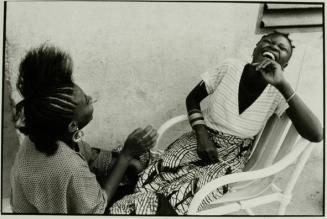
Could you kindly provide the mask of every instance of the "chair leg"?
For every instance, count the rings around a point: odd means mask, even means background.
[[[289,181],[286,186],[283,193],[283,197],[281,201],[280,207],[278,213],[278,215],[285,215],[287,205],[288,205],[290,201],[292,196],[292,192],[296,182],[300,175],[304,167],[304,166],[308,159],[313,149],[314,145],[309,142],[307,146],[307,147],[298,160],[298,161],[292,174]]]
[[[253,209],[247,208],[244,209],[248,215],[253,216],[255,215],[253,211],[251,210]]]
[[[291,194],[283,194],[281,199],[280,202],[280,206],[278,211],[278,215],[285,215],[286,211],[286,209],[291,200],[292,196]]]
[[[280,205],[278,212],[278,215],[285,215],[286,210],[288,203],[283,203],[283,201]]]

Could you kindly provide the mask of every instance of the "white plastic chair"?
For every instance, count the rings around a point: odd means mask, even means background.
[[[246,165],[243,172],[227,175],[213,180],[197,191],[191,203],[188,211],[188,215],[221,215],[228,214],[244,210],[249,215],[255,215],[251,208],[273,202],[279,202],[280,204],[277,214],[284,215],[287,207],[292,197],[292,191],[299,176],[305,164],[309,157],[314,145],[300,136],[285,113],[280,117],[274,115],[270,118],[261,132],[255,139],[254,146],[250,159]],[[188,119],[186,115],[182,115],[173,118],[164,123],[158,130],[159,135],[157,143],[151,152],[154,157],[160,156],[165,150],[158,147],[168,129]],[[211,192],[217,188],[227,184],[231,186],[231,191],[219,199],[214,201],[199,211],[198,209],[203,199]],[[295,164],[295,168],[288,180],[287,185],[283,188],[279,188],[274,184],[274,180],[277,174],[284,170],[292,164]]]

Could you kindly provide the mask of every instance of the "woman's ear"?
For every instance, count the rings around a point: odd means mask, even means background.
[[[78,129],[78,123],[74,120],[73,120],[69,123],[68,127],[68,131],[71,133],[73,133],[77,131]]]

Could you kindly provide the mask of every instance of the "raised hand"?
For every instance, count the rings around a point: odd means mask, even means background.
[[[259,71],[263,77],[266,82],[276,87],[277,86],[281,84],[285,79],[283,75],[283,70],[280,64],[272,59],[266,58],[261,62],[259,63],[254,63],[252,64],[256,67],[256,71]]]
[[[140,155],[146,151],[152,148],[157,139],[158,135],[156,130],[151,126],[150,125],[145,128],[146,129],[139,128],[135,130],[130,134],[125,142],[124,147],[122,151],[123,154],[126,155],[131,158],[135,157]]]

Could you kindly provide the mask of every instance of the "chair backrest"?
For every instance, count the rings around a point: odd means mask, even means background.
[[[266,124],[262,131],[258,135],[255,140],[254,147],[250,159],[246,165],[244,171],[255,170],[264,168],[269,166],[274,163],[275,158],[276,159],[277,155],[282,156],[279,152],[281,148],[284,148],[284,152],[286,152],[288,146],[292,146],[295,142],[298,136],[296,129],[294,133],[294,126],[292,129],[291,121],[285,113],[280,117],[276,116],[278,115],[273,114]]]

